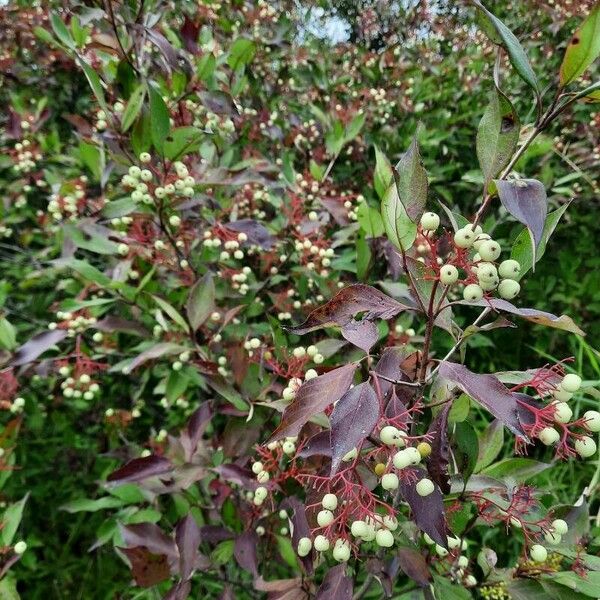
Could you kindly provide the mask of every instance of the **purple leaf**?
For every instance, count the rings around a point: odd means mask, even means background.
[[[247,236],[247,243],[260,246],[262,249],[267,250],[271,249],[275,243],[276,239],[266,228],[265,226],[258,222],[250,219],[244,219],[237,221],[228,223],[224,226],[228,229],[238,232],[245,233]]]
[[[173,465],[169,459],[155,455],[132,459],[122,467],[113,472],[107,477],[107,481],[114,483],[119,483],[140,481],[147,478],[169,473],[173,470]]]
[[[197,45],[199,30],[199,26],[191,20],[186,14],[184,18],[184,23],[180,29],[180,34],[186,50],[195,55],[198,51],[198,43]]]
[[[164,35],[154,29],[147,28],[144,28],[149,39],[157,48],[165,59],[165,63],[170,70],[177,70],[179,66],[178,56],[176,51]]]
[[[162,600],[186,600],[189,596],[191,588],[191,582],[186,581],[176,583],[167,593]]]
[[[462,365],[449,362],[441,362],[439,372],[440,376],[454,383],[468,395],[476,401],[502,422],[507,428],[515,434],[526,438],[518,417],[518,408],[517,397],[506,388],[495,376],[487,374],[481,375],[472,372]]]
[[[187,348],[174,343],[164,342],[155,345],[142,352],[131,361],[123,371],[123,373],[127,374],[129,373],[139,366],[150,360],[170,354],[180,353],[188,349]]]
[[[437,483],[443,493],[447,495],[450,491],[450,487],[448,469],[449,443],[447,434],[448,420],[448,416],[452,403],[448,401],[446,404],[431,423],[428,432],[432,437],[431,447],[432,449],[426,465],[429,474],[432,480]]]
[[[443,502],[443,497],[440,489],[436,486],[433,492],[427,496],[423,497],[418,494],[416,490],[416,483],[425,477],[426,473],[422,469],[410,467],[404,470],[411,470],[413,477],[409,480],[401,481],[400,487],[401,493],[405,500],[410,506],[415,523],[422,531],[426,533],[436,542],[445,548],[447,547],[447,535],[448,529],[445,516]]]
[[[258,566],[257,554],[258,536],[254,531],[247,531],[236,538],[234,546],[234,555],[238,564],[241,568],[250,572],[256,577],[258,574],[257,566]]]
[[[283,413],[282,421],[271,437],[273,441],[288,436],[298,435],[302,427],[309,421],[311,417],[323,411],[330,405],[336,402],[341,398],[351,385],[354,373],[358,365],[353,362],[319,376],[304,383],[297,392],[295,398]]]
[[[357,313],[364,313],[361,320],[372,320],[376,318],[389,319],[408,307],[400,303],[373,287],[363,284],[356,284],[344,288],[333,297],[330,301],[311,312],[305,322],[299,326],[288,328],[291,332],[300,335],[325,327],[334,326],[344,327],[352,323]]]
[[[319,589],[317,592],[314,600],[351,600],[353,591],[352,580],[346,574],[346,565],[343,563],[332,568],[327,572]]]
[[[55,329],[46,331],[36,335],[29,340],[16,351],[9,366],[20,366],[32,362],[43,353],[61,341],[66,337],[66,330]]]
[[[354,387],[347,391],[335,405],[330,417],[332,458],[331,463],[331,475],[335,474],[344,455],[360,445],[371,432],[379,419],[380,407],[376,394],[370,383],[366,382]]]
[[[488,298],[474,302],[460,301],[456,303],[473,306],[490,307],[496,310],[510,313],[519,316],[537,324],[570,332],[578,335],[585,336],[585,333],[573,322],[572,318],[566,315],[557,316],[551,313],[531,308],[519,308],[505,300],[497,298]]]
[[[311,529],[308,522],[306,514],[306,508],[304,503],[294,497],[289,497],[280,505],[289,512],[292,525],[292,544],[295,550],[298,546],[299,540],[304,537],[311,537]],[[307,557],[299,558],[308,572],[312,572],[313,562],[312,552]]]
[[[99,331],[110,332],[120,331],[144,337],[148,337],[150,332],[139,322],[130,320],[115,316],[111,316],[109,315],[96,323],[95,328],[99,330]]]
[[[175,560],[179,557],[176,545],[173,539],[166,534],[161,528],[152,523],[138,523],[140,524],[121,525],[120,530],[123,541],[126,546],[131,548],[136,547],[144,547],[154,554],[164,555],[171,559]]]
[[[398,381],[402,380],[403,374],[400,366],[406,357],[406,353],[402,348],[396,347],[387,347],[383,352],[375,367],[375,372],[390,379]],[[393,386],[391,382],[379,378],[379,387],[384,398]]]
[[[406,575],[423,587],[428,586],[431,579],[431,574],[425,558],[417,551],[411,548],[405,547],[401,547],[398,551],[399,565]]]
[[[542,240],[545,221],[547,214],[547,199],[544,185],[539,181],[532,179],[522,179],[518,180],[495,180],[500,200],[508,212],[516,219],[528,228],[533,239],[536,249]]]
[[[379,336],[378,326],[374,322],[367,320],[363,320],[361,321],[353,321],[341,329],[341,333],[344,338],[368,354],[373,345],[377,343]]]
[[[247,469],[235,464],[223,464],[214,468],[214,471],[218,473],[221,478],[232,483],[253,489],[257,486],[256,478],[249,469]]]
[[[207,525],[200,528],[200,539],[202,543],[216,544],[222,541],[233,538],[234,534],[229,530],[224,527],[217,525]]]
[[[193,572],[200,540],[200,531],[193,516],[188,513],[185,517],[178,522],[175,532],[175,538],[180,557],[180,575],[183,580],[188,580]]]
[[[212,407],[207,400],[191,415],[185,428],[181,433],[180,440],[185,453],[185,460],[190,461],[196,450],[203,433],[211,419],[213,415]]]
[[[303,445],[301,449],[297,454],[299,457],[306,458],[317,455],[318,456],[331,456],[331,436],[330,431],[323,431],[316,434],[309,439],[307,443]]]

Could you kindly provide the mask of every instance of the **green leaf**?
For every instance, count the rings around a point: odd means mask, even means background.
[[[177,324],[186,332],[189,332],[189,327],[182,315],[169,303],[165,300],[155,295],[151,295],[153,299],[164,312]]]
[[[20,600],[21,598],[17,590],[16,586],[16,582],[13,578],[9,576],[5,576],[0,582],[0,600]]]
[[[79,157],[80,159],[93,175],[96,181],[100,181],[104,165],[103,154],[98,146],[86,142],[81,140],[78,147]]]
[[[240,67],[242,67],[250,62],[254,56],[255,50],[255,45],[252,40],[245,38],[238,38],[233,44],[229,52],[227,63],[234,71]]]
[[[4,546],[10,546],[12,543],[22,518],[24,508],[28,498],[29,494],[28,494],[19,501],[8,506],[0,518],[0,522],[3,526],[0,530],[0,540]]]
[[[405,206],[401,201],[395,184],[392,184],[386,192],[382,200],[381,211],[383,223],[388,239],[402,252],[407,251],[413,244],[416,238],[417,232],[417,226],[408,216]]]
[[[390,162],[377,145],[375,147],[376,164],[374,174],[374,187],[379,198],[382,198],[393,181],[393,170]]]
[[[518,116],[509,99],[496,87],[490,96],[490,102],[483,115],[478,128],[476,139],[476,146],[479,163],[484,176],[486,190],[490,181],[499,174],[502,169],[507,166],[516,149],[519,140],[520,124]]]
[[[63,226],[65,237],[71,240],[77,248],[84,249],[97,254],[112,255],[116,254],[118,249],[118,244],[101,235],[96,234],[93,230],[85,233],[79,229],[74,224],[68,223]]]
[[[243,411],[248,411],[248,404],[237,391],[222,378],[218,377],[212,377],[206,380],[212,389],[223,397],[237,409]]]
[[[436,593],[435,598],[441,600],[471,600],[472,597],[468,590],[461,586],[452,584],[448,579],[435,575],[434,576],[434,588]]]
[[[561,87],[570,83],[582,75],[596,58],[600,55],[600,3],[596,3],[592,10],[574,34],[567,47],[560,69],[560,83]]]
[[[200,280],[198,280],[190,290],[186,304],[186,310],[189,321],[195,332],[206,320],[214,310],[215,302],[215,287],[213,277],[211,273],[207,272]]]
[[[73,258],[61,261],[59,266],[71,269],[78,273],[87,280],[95,283],[102,287],[108,287],[111,283],[111,279],[99,270],[88,263],[87,261],[86,261]]]
[[[167,379],[165,394],[169,402],[174,402],[184,393],[188,386],[189,382],[189,378],[184,372],[171,370]]]
[[[501,40],[503,46],[508,53],[511,63],[521,78],[536,92],[536,96],[539,96],[539,84],[524,50],[517,38],[504,23],[489,11],[477,0],[476,4],[484,17],[494,29]]]
[[[495,420],[490,426],[485,429],[479,441],[479,452],[477,461],[474,472],[478,472],[491,464],[496,458],[502,449],[504,438],[504,429],[503,425],[499,420]]]
[[[106,113],[110,112],[106,103],[103,89],[100,78],[94,69],[82,59],[78,57],[78,61],[82,68],[90,86],[100,106]]]
[[[533,267],[534,253],[533,243],[528,229],[524,228],[514,241],[511,253],[511,258],[518,261],[521,266],[519,278],[521,278]],[[545,252],[547,243],[559,222],[562,216],[569,206],[568,202],[556,210],[549,213],[546,218],[541,240],[535,255],[536,263],[540,260]]]
[[[121,507],[125,504],[121,499],[109,496],[106,496],[101,498],[93,500],[94,499],[80,498],[66,503],[61,506],[61,510],[71,513],[86,512],[96,512],[102,510]]]
[[[60,17],[57,14],[53,13],[50,18],[51,25],[54,32],[56,36],[60,42],[69,48],[73,49],[75,45],[70,33],[67,27]]]
[[[455,428],[454,442],[455,448],[455,456],[458,472],[466,482],[474,471],[478,455],[478,438],[472,426],[468,422],[465,421],[456,423]]]
[[[366,280],[368,276],[372,257],[372,252],[363,232],[359,232],[356,238],[356,271],[358,279],[362,281]]]
[[[298,570],[298,563],[295,551],[294,550],[291,541],[288,537],[277,535],[276,537],[278,549],[281,556],[285,562],[294,570]]]
[[[16,331],[13,325],[4,317],[0,317],[0,349],[11,351],[17,346],[16,339]]]
[[[173,129],[166,140],[164,147],[164,153],[166,158],[170,160],[176,160],[185,155],[198,150],[204,137],[204,133],[200,128],[189,126]]]
[[[427,200],[428,184],[427,173],[422,164],[419,148],[416,136],[415,136],[409,148],[402,156],[395,168],[398,175],[397,186],[397,192],[402,203],[409,217],[413,222],[417,223],[422,215]]]
[[[146,92],[146,87],[145,83],[142,83],[133,91],[123,112],[121,123],[121,129],[124,133],[130,128],[139,114],[143,105]]]
[[[213,562],[218,565],[225,565],[232,559],[234,551],[234,540],[224,540],[217,545],[211,553],[210,557]]]
[[[157,89],[151,85],[149,88],[150,112],[150,124],[151,138],[154,146],[158,152],[162,154],[165,141],[170,131],[170,117],[168,109],[161,95]]]
[[[497,479],[505,478],[511,478],[520,481],[524,481],[538,474],[551,467],[553,465],[526,458],[517,457],[515,458],[507,458],[482,470],[481,473]]]
[[[565,586],[575,592],[597,599],[600,588],[600,571],[593,571],[587,572],[584,578],[572,571],[554,573],[545,577],[554,582]]]
[[[375,208],[368,205],[366,201],[362,201],[358,207],[357,212],[357,220],[361,227],[369,237],[379,237],[383,235],[385,230],[380,212]]]
[[[149,151],[152,143],[151,133],[150,112],[146,109],[142,109],[140,118],[135,123],[131,132],[131,141],[132,147],[137,157],[143,152]]]
[[[354,139],[359,133],[363,126],[365,122],[366,116],[363,112],[356,115],[346,127],[345,134],[345,142],[348,142]]]
[[[448,415],[448,421],[452,423],[456,423],[460,422],[465,421],[468,416],[470,409],[471,404],[471,400],[468,395],[463,393],[454,401]]]

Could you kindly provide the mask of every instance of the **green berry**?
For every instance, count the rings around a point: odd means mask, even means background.
[[[409,455],[406,450],[401,450],[395,454],[393,458],[393,462],[394,466],[398,469],[402,469],[408,467],[411,463],[411,459]]]
[[[435,487],[433,482],[426,478],[422,478],[416,485],[416,490],[419,495],[423,497],[429,496],[434,491]]]
[[[338,505],[338,499],[336,495],[331,493],[327,493],[323,498],[321,502],[323,508],[332,511],[336,509]]]
[[[500,282],[498,288],[498,292],[501,298],[509,300],[517,296],[520,291],[520,285],[517,281],[510,279],[505,279]]]
[[[392,490],[396,490],[399,486],[399,481],[398,476],[394,473],[386,473],[381,479],[381,484],[383,489],[391,491]]]
[[[575,450],[581,457],[586,458],[591,456],[595,454],[597,450],[596,442],[592,438],[588,436],[583,436],[579,439],[575,441]]]
[[[547,543],[551,545],[556,545],[560,544],[562,537],[558,532],[547,532],[544,537]]]
[[[562,519],[557,519],[552,522],[552,527],[554,531],[560,535],[566,535],[568,532],[569,528],[567,522]]]
[[[455,283],[459,278],[459,274],[458,270],[455,266],[450,264],[445,264],[440,269],[440,282],[444,285],[451,285]]]
[[[375,540],[378,546],[386,548],[392,547],[394,543],[394,539],[393,535],[390,530],[385,529],[381,529],[376,532]]]
[[[505,279],[517,279],[519,275],[521,270],[521,266],[519,262],[513,259],[509,259],[500,263],[498,270],[500,276]]]
[[[554,419],[555,421],[561,423],[567,423],[571,421],[573,414],[572,410],[567,403],[563,402],[557,402],[553,404],[555,408]]]
[[[316,535],[313,545],[316,551],[321,552],[325,552],[329,550],[330,544],[329,540],[323,535]]]
[[[317,515],[317,522],[320,527],[326,527],[331,524],[334,520],[334,515],[332,511],[327,509],[322,509]]]
[[[475,234],[470,230],[466,228],[457,230],[454,236],[454,242],[457,247],[465,249],[471,247],[475,238]]]
[[[308,555],[312,548],[312,542],[310,538],[306,537],[303,537],[298,541],[297,552],[300,557],[304,557]]]
[[[566,374],[560,384],[560,386],[564,391],[572,393],[576,392],[580,389],[582,381],[578,375],[574,374]]]
[[[352,523],[350,530],[353,536],[358,538],[362,538],[368,534],[368,527],[364,520],[357,520]]]
[[[333,557],[336,561],[341,562],[345,562],[349,560],[351,553],[350,545],[348,541],[340,539],[337,539],[335,543],[333,551]]]
[[[538,544],[536,544],[531,547],[529,554],[532,561],[539,563],[545,562],[547,558],[547,552],[546,548]]]
[[[491,240],[486,240],[479,246],[478,251],[483,261],[495,261],[499,257],[501,252],[501,248],[497,241]]]
[[[492,263],[486,262],[482,262],[477,265],[477,276],[480,281],[495,281],[498,277],[498,272],[496,268]]]
[[[463,298],[467,301],[474,302],[482,299],[483,295],[483,290],[480,285],[476,284],[469,284],[464,288],[463,293]]]
[[[560,435],[558,431],[552,427],[545,427],[539,432],[538,437],[543,444],[547,446],[553,445],[560,439]]]
[[[600,412],[592,410],[584,412],[583,419],[586,421],[585,424],[588,429],[593,432],[600,432]]]
[[[440,221],[440,217],[435,213],[431,212],[427,212],[422,215],[420,223],[423,230],[430,231],[435,231],[439,227]]]

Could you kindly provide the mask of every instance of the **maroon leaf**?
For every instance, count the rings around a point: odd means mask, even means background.
[[[352,580],[345,574],[346,565],[342,563],[332,568],[327,572],[321,585],[315,596],[315,600],[351,600],[353,591]]]
[[[417,551],[407,547],[401,547],[398,552],[399,563],[402,570],[409,577],[423,587],[428,586],[431,579],[431,574],[425,558]]]
[[[174,541],[155,524],[151,523],[139,523],[141,524],[121,525],[120,530],[125,546],[133,548],[142,546],[148,549],[151,553],[164,555],[172,559],[178,559],[178,551]]]
[[[487,374],[481,375],[472,372],[462,365],[449,362],[441,362],[439,372],[440,376],[454,383],[468,395],[476,401],[502,422],[510,431],[519,436],[526,437],[518,417],[518,408],[517,397],[506,388],[495,376]]]
[[[569,316],[565,315],[557,316],[551,313],[531,308],[519,308],[505,300],[497,298],[488,298],[474,302],[460,301],[457,303],[473,306],[491,307],[496,310],[502,311],[514,314],[534,323],[549,327],[555,328],[584,336],[585,334],[573,321]]]
[[[292,546],[297,549],[299,540],[304,537],[311,537],[311,531],[306,514],[306,508],[304,503],[294,497],[289,497],[280,505],[289,512],[292,525]],[[305,557],[300,558],[307,572],[311,572],[313,567],[312,553]]]
[[[150,360],[171,354],[180,353],[188,349],[184,346],[180,346],[180,345],[168,342],[163,342],[152,346],[135,357],[123,371],[126,375],[139,366]]]
[[[311,437],[306,444],[302,446],[301,450],[297,454],[299,457],[306,458],[317,455],[324,456],[331,456],[332,452],[331,447],[331,436],[330,431],[322,431]]]
[[[280,439],[284,437],[298,435],[303,425],[307,423],[311,417],[323,411],[330,405],[338,401],[351,385],[354,373],[358,365],[353,362],[319,376],[304,383],[297,392],[295,398],[283,413],[282,420],[279,426],[272,435],[271,440]]]
[[[169,578],[170,576],[170,571],[166,555],[154,554],[144,547],[138,547],[134,548],[123,548],[119,549],[127,556],[131,564],[132,574],[136,582],[140,587],[147,588],[151,587]]]
[[[258,591],[267,593],[268,600],[308,600],[308,596],[303,587],[302,579],[300,578],[265,581],[261,576],[254,580],[254,588]],[[233,600],[234,596],[230,596],[231,600]]]
[[[249,219],[245,219],[227,223],[225,228],[238,232],[245,233],[247,236],[247,243],[260,246],[262,249],[269,250],[275,244],[276,238],[259,222]]]
[[[508,212],[516,219],[528,228],[536,248],[542,240],[544,226],[547,214],[547,199],[544,185],[539,181],[532,179],[520,179],[518,180],[494,180],[500,200]]]
[[[180,557],[180,575],[183,580],[189,579],[193,571],[197,556],[197,552],[200,542],[200,531],[196,522],[192,515],[188,513],[185,517],[178,522],[175,532],[175,538]]]
[[[186,460],[190,461],[196,450],[203,433],[211,419],[213,415],[212,407],[208,401],[201,404],[201,406],[193,413],[188,421],[186,428],[181,432],[180,439],[181,444],[184,450]]]
[[[179,65],[177,52],[164,35],[156,30],[151,28],[144,28],[149,39],[157,48],[163,56],[168,67],[172,70],[176,70]]]
[[[330,301],[311,312],[306,321],[299,326],[290,328],[291,332],[301,335],[324,327],[335,326],[343,327],[352,323],[357,313],[364,313],[361,320],[371,320],[376,318],[389,319],[408,307],[400,303],[373,287],[363,284],[356,284],[346,287],[339,292]]]
[[[443,494],[449,494],[450,488],[448,468],[449,444],[447,433],[448,421],[448,416],[452,403],[448,402],[431,423],[428,432],[432,437],[431,447],[432,449],[426,465],[429,474],[432,480],[437,483]]]
[[[387,347],[383,352],[378,362],[375,367],[375,372],[390,379],[398,381],[402,380],[403,375],[400,366],[406,357],[406,353],[402,348],[396,347]],[[379,387],[384,398],[392,387],[392,383],[380,378],[379,380]]]
[[[368,354],[373,345],[378,342],[379,334],[378,327],[374,322],[366,320],[360,321],[353,321],[341,329],[341,333],[344,338],[359,348],[363,350]]]
[[[408,408],[414,394],[409,388],[400,386],[393,389],[385,409],[385,415],[389,418],[393,418],[399,423],[409,424],[412,423],[412,418]]]
[[[257,554],[258,536],[254,531],[247,531],[236,538],[234,546],[234,555],[240,567],[245,570],[249,571],[256,577],[258,574],[257,566],[258,566]]]
[[[401,493],[405,500],[410,506],[415,523],[422,531],[426,533],[436,542],[443,547],[447,548],[447,525],[444,510],[442,493],[437,486],[432,493],[427,496],[423,497],[418,494],[416,490],[416,483],[425,477],[426,473],[422,469],[410,467],[408,468],[414,476],[401,482],[400,487]]]
[[[380,414],[380,406],[375,392],[370,383],[365,382],[348,390],[336,404],[330,417],[331,429],[331,447],[332,451],[331,470],[331,475],[335,474],[344,455],[361,444],[367,436],[371,433],[377,422]]]
[[[32,362],[47,350],[64,339],[66,336],[66,330],[55,329],[46,331],[36,335],[29,340],[16,351],[9,366],[20,366]]]
[[[253,489],[258,486],[256,478],[249,469],[247,469],[235,464],[224,464],[214,468],[215,470],[223,480]]]
[[[217,525],[207,525],[200,528],[200,538],[202,543],[216,544],[225,540],[231,539],[235,536],[232,532],[224,527]]]
[[[166,458],[155,455],[132,459],[122,467],[113,472],[107,477],[107,481],[114,483],[119,483],[139,481],[148,478],[168,473],[173,470],[173,464]]]
[[[196,54],[198,50],[198,43],[197,45],[199,30],[199,25],[190,20],[186,14],[185,17],[184,23],[180,30],[180,34],[184,44],[185,49],[193,54]]]
[[[110,332],[120,331],[137,335],[144,337],[148,337],[150,332],[139,322],[130,320],[115,316],[108,316],[96,323],[95,328],[101,331]]]

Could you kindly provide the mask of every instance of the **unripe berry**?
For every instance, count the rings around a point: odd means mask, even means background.
[[[472,301],[472,302],[480,300],[483,296],[483,291],[481,287],[477,284],[469,284],[464,288],[463,293],[463,298],[467,301]]]
[[[552,396],[557,400],[561,402],[566,402],[572,398],[573,394],[569,392],[563,391],[560,387],[552,391]]]
[[[459,276],[458,270],[455,266],[450,264],[445,264],[440,269],[440,282],[444,285],[452,285],[458,280]]]
[[[405,452],[408,457],[410,461],[410,464],[415,465],[419,464],[421,461],[422,457],[420,453],[416,447],[409,447],[405,449]]]
[[[171,215],[173,216],[169,217],[169,221],[170,225],[174,227],[178,227],[181,223],[181,220],[179,216],[177,215]]]
[[[381,529],[376,532],[375,540],[378,546],[386,548],[392,547],[394,543],[394,538],[392,532],[386,529]]]
[[[460,538],[451,536],[447,536],[447,540],[448,548],[453,549],[460,547],[461,543],[461,542]]]
[[[322,354],[318,353],[314,355],[313,360],[315,364],[319,364],[323,363],[324,359],[324,357]]]
[[[423,533],[423,538],[426,544],[430,545],[434,545],[435,543],[435,542],[427,533]]]
[[[551,545],[557,545],[561,543],[562,537],[558,532],[547,532],[544,537],[545,541]]]
[[[417,445],[417,449],[419,453],[422,458],[426,458],[431,454],[432,450],[432,449],[431,445],[427,442],[421,442]]]
[[[520,273],[521,267],[519,262],[513,259],[509,259],[501,262],[498,269],[498,273],[502,278],[507,279],[517,279]]]
[[[265,483],[270,480],[270,476],[268,472],[263,470],[257,474],[257,481],[260,483]]]
[[[552,522],[552,527],[554,531],[560,535],[565,535],[567,534],[569,530],[567,522],[562,519],[557,519]]]
[[[352,523],[350,528],[351,534],[355,537],[361,538],[368,534],[368,527],[364,520],[358,520],[353,522]]]
[[[349,560],[351,554],[351,550],[349,542],[345,540],[340,539],[336,540],[332,554],[334,559],[340,562],[345,562]]]
[[[500,282],[498,288],[498,292],[501,298],[508,300],[512,299],[516,297],[520,291],[520,285],[517,281],[510,279],[505,279]]]
[[[117,247],[117,251],[121,256],[125,256],[127,255],[129,251],[129,247],[128,245],[124,243],[120,243]]]
[[[305,380],[308,381],[317,377],[318,377],[318,374],[316,370],[312,369],[308,369],[305,374]]]
[[[464,583],[466,587],[473,587],[477,585],[477,580],[473,575],[469,575],[465,578]]]
[[[317,522],[320,527],[326,527],[331,524],[334,520],[334,515],[332,511],[327,509],[322,509],[317,515]]]
[[[321,502],[323,508],[332,511],[336,509],[338,505],[338,499],[336,495],[331,493],[327,493],[323,498]]]
[[[381,483],[383,489],[388,490],[396,490],[399,486],[399,481],[398,476],[394,473],[388,473],[382,476]]]
[[[400,430],[393,426],[388,425],[388,426],[383,427],[380,433],[380,438],[383,443],[387,445],[393,446],[404,445],[402,438],[402,433]]]
[[[411,463],[411,457],[407,454],[406,450],[401,450],[395,454],[393,458],[393,462],[394,466],[398,469],[402,469],[408,467]]]
[[[479,254],[484,261],[495,261],[499,257],[501,252],[501,248],[497,241],[491,240],[486,240],[479,246],[478,251]]]
[[[469,560],[466,556],[462,555],[458,557],[457,564],[458,567],[463,569],[468,567],[469,561]]]
[[[447,549],[442,546],[436,543],[435,547],[435,551],[437,555],[443,558],[446,557],[449,553]]]
[[[386,469],[386,465],[383,463],[377,463],[374,469],[374,473],[378,476],[380,477],[385,473]]]
[[[469,248],[473,243],[475,238],[475,234],[470,230],[466,228],[462,228],[457,231],[454,235],[454,241],[455,245],[459,248]]]
[[[14,547],[13,549],[16,555],[21,555],[26,551],[27,547],[27,546],[26,542],[21,540],[22,541],[17,542]]]
[[[293,442],[289,441],[285,441],[282,445],[282,449],[285,454],[289,456],[295,454],[296,448],[295,444]]]
[[[575,442],[575,449],[577,453],[581,456],[585,458],[589,457],[595,454],[597,449],[595,440],[588,436],[584,436]]]
[[[560,387],[565,391],[571,393],[575,393],[580,389],[582,381],[578,375],[574,374],[566,374],[560,384]]]
[[[348,462],[354,459],[358,456],[358,453],[357,448],[354,448],[348,452],[342,457],[342,461],[347,462]]]
[[[254,493],[254,494],[256,498],[260,498],[264,500],[268,495],[268,491],[266,487],[260,486],[261,487],[257,487]]]
[[[329,550],[330,544],[329,540],[323,535],[317,535],[314,540],[313,545],[314,549],[319,552],[325,552]]]
[[[586,422],[585,421],[585,425],[590,431],[595,432],[600,432],[600,412],[592,410],[584,412],[583,418]]]
[[[434,491],[435,487],[433,482],[426,478],[422,478],[416,485],[416,490],[419,495],[423,497],[430,495]]]
[[[546,548],[538,544],[536,544],[531,547],[529,554],[532,561],[540,563],[545,562],[547,558],[547,552]]]
[[[496,280],[498,276],[497,268],[492,263],[486,262],[480,262],[477,266],[477,276],[480,281],[485,281],[490,282]]]
[[[142,152],[139,156],[139,158],[140,162],[145,163],[149,163],[151,160],[151,155],[147,152]]]
[[[300,557],[304,557],[308,555],[312,548],[312,542],[310,538],[306,537],[302,537],[298,542],[297,552]]]
[[[538,437],[544,445],[549,446],[555,444],[560,439],[560,435],[558,431],[551,427],[545,427],[539,432]]]
[[[573,415],[573,412],[567,403],[563,402],[554,402],[555,411],[554,416],[554,420],[559,423],[568,423],[571,419]]]
[[[478,233],[477,235],[476,233],[476,238],[473,243],[473,246],[477,251],[481,245],[482,244],[487,241],[491,240],[491,238],[488,234],[484,233]]]
[[[435,231],[439,227],[440,221],[439,216],[435,213],[431,212],[427,212],[422,215],[420,222],[422,229],[428,231]]]

